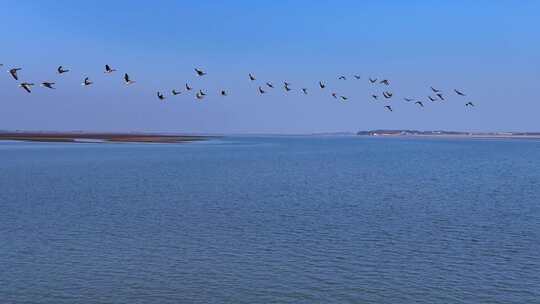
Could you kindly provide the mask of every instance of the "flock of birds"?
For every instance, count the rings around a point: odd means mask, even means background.
[[[413,103],[423,108],[425,100],[429,102],[445,101],[446,97],[441,90],[430,86],[431,92],[426,96],[424,100],[416,98],[404,97],[403,100],[409,103]],[[264,95],[270,90],[275,89],[275,85],[270,82],[265,82],[256,86],[259,94]],[[370,84],[384,86],[388,88],[391,82],[387,79],[370,78],[368,79]],[[23,68],[16,67],[8,69],[8,72],[14,80],[19,81],[19,72]],[[18,86],[28,93],[32,93],[32,87],[36,84],[29,82],[21,82]],[[394,97],[394,93],[385,88],[381,94],[385,101],[389,101]],[[56,82],[44,81],[39,86],[49,89],[55,89]],[[342,101],[348,101],[348,97],[331,91],[330,95],[335,99],[339,99]],[[123,80],[125,85],[129,86],[135,83],[126,72],[124,73]],[[204,99],[207,94],[203,89],[199,89],[195,94],[195,98],[199,100]],[[111,74],[118,71],[106,63],[103,73],[107,74]],[[286,93],[293,90],[291,83],[284,81],[282,86]],[[58,66],[56,73],[60,75],[70,72],[70,70],[62,66]],[[198,77],[203,77],[208,74],[203,70],[195,67],[194,71]],[[84,78],[81,84],[86,87],[91,86],[93,83],[88,76]],[[156,94],[158,99],[164,101],[167,97],[163,92],[159,91]],[[461,97],[466,97],[466,94],[457,89],[453,89],[453,93]],[[318,81],[318,87],[322,90],[327,89],[327,84],[322,81]],[[248,74],[249,81],[256,83],[257,79],[253,73]],[[181,91],[174,89],[169,93],[174,96],[181,94]],[[185,87],[186,92],[195,90],[186,82]],[[218,92],[222,96],[228,96],[228,93],[224,88]],[[371,98],[376,101],[380,99],[380,95],[372,93]],[[392,106],[388,104],[383,106],[388,111],[393,112]],[[308,95],[308,88],[302,87],[301,91],[304,95]],[[470,101],[465,103],[465,107],[474,107],[475,105]],[[346,81],[347,77],[343,75],[336,77],[342,81]],[[363,78],[358,75],[353,75],[354,80],[359,80]],[[0,63],[0,68],[4,65]]]

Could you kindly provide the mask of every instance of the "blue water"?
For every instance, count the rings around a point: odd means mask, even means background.
[[[516,140],[491,140],[273,137],[253,138],[234,137],[194,144],[92,144],[0,143],[0,303],[476,303],[540,303],[540,141]]]

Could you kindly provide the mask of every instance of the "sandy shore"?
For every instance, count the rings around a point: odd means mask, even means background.
[[[71,142],[75,143],[92,142],[122,142],[145,143],[177,143],[197,141],[206,140],[210,138],[209,136],[196,136],[174,135],[147,134],[141,133],[69,133],[31,132],[0,132],[0,140],[34,141],[35,142]]]

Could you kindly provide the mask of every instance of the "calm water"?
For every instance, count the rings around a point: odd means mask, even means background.
[[[0,143],[0,303],[476,303],[540,303],[540,141],[509,140],[433,140],[335,138],[228,138],[209,142],[181,145]]]

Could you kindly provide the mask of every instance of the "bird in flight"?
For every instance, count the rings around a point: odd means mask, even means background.
[[[258,90],[260,94],[264,94],[267,92],[265,91],[264,91],[259,85]]]
[[[454,89],[455,93],[461,96],[467,96],[465,94],[460,91],[456,89]]]
[[[64,69],[63,66],[59,66],[57,69],[58,74],[61,74],[66,73],[70,71],[69,69]]]
[[[221,94],[220,92],[221,96],[227,96],[227,92],[225,90],[221,90]]]
[[[346,80],[346,77],[342,75],[337,78],[340,80]]]
[[[116,71],[117,70],[112,68],[107,64],[105,65],[105,69],[104,73],[109,74],[110,74]]]
[[[409,102],[414,101],[414,99],[408,98],[404,98],[405,101]]]
[[[372,98],[376,100],[378,100],[378,96],[376,95],[372,95]]]
[[[335,93],[330,94],[333,96],[331,97],[335,97],[333,98],[337,99],[337,94]]]
[[[358,80],[361,79],[361,76],[357,75],[354,75],[354,78]]]
[[[198,93],[202,96],[206,96],[207,94],[201,90],[200,89]]]
[[[135,81],[130,79],[129,75],[126,72],[124,75],[124,81],[126,85],[130,85],[134,83],[135,83]]]
[[[377,78],[374,79],[370,78],[369,77],[369,81],[373,84],[377,82]]]
[[[157,94],[158,99],[160,100],[164,100],[165,98],[165,97],[162,93],[158,91]]]
[[[89,77],[85,77],[83,82],[82,85],[84,86],[88,86],[92,84],[93,84],[93,82],[89,80]]]
[[[389,105],[385,105],[387,106],[383,106],[391,112],[393,112],[393,110],[391,106]]]
[[[194,69],[198,76],[202,76],[206,75],[206,71],[205,73],[203,70],[196,68]]]
[[[348,97],[344,96],[340,96],[340,97],[343,101],[347,101],[348,99]]]
[[[181,94],[181,92],[180,91],[176,91],[174,88],[171,92],[173,96],[175,96]]]
[[[423,103],[420,101],[416,101],[415,104],[417,104],[421,106],[422,107],[424,107]]]
[[[464,105],[468,107],[469,106],[474,107],[474,104],[471,102],[469,102]]]
[[[197,92],[196,94],[196,98],[200,100],[202,100],[204,97],[203,93],[202,95],[201,92]]]
[[[431,101],[435,101],[438,100],[430,96],[428,96],[429,100]]]
[[[251,81],[252,81],[256,80],[255,76],[250,73],[249,72],[249,77]]]
[[[431,88],[430,86],[431,90],[435,93],[439,93],[441,91],[437,89],[435,89],[435,88],[431,86]]]
[[[17,72],[23,68],[13,68],[8,71],[15,80],[18,80],[18,74]]]
[[[19,87],[23,88],[26,92],[31,93],[31,86],[35,85],[33,84],[35,83],[30,83],[24,82],[20,84]]]
[[[266,82],[266,85],[270,88],[274,88],[273,84],[269,82]]]
[[[187,91],[191,91],[192,90],[192,86],[191,88],[186,82],[185,87]]]
[[[323,89],[327,86],[321,81],[319,81],[319,85],[321,89]]]
[[[41,85],[43,87],[51,89],[56,89],[56,88],[52,86],[56,84],[53,82],[42,82]]]
[[[308,93],[306,88],[302,88],[303,93],[307,95]]]
[[[435,94],[439,97],[439,100],[440,98],[443,102],[445,100],[442,94],[440,93]]]
[[[290,84],[286,82],[284,84],[284,88],[287,92],[292,90],[291,89],[289,86]]]
[[[385,79],[383,80],[382,81],[381,79],[380,84],[388,85],[387,86],[389,85],[389,80]]]
[[[386,91],[384,93],[383,91],[383,96],[388,99],[389,97],[390,99],[393,95],[393,93]]]

